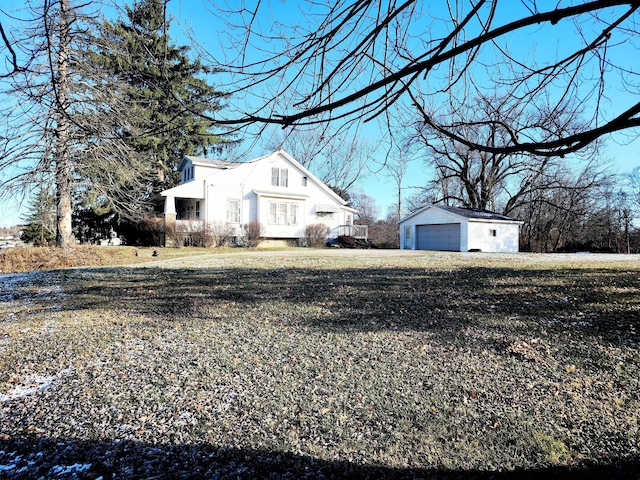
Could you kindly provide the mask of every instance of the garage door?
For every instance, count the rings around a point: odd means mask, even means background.
[[[416,245],[418,250],[437,250],[460,251],[460,223],[453,223],[451,224],[416,225]]]

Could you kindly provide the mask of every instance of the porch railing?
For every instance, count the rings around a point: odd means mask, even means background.
[[[368,237],[368,226],[364,225],[341,225],[337,227],[338,231],[338,236],[349,236],[353,237],[357,239],[362,239],[366,240]]]

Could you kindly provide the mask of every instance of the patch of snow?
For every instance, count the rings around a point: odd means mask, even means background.
[[[0,274],[0,283],[4,286],[3,290],[0,294],[0,302],[6,302],[20,300],[27,302],[31,302],[35,299],[44,299],[48,301],[55,301],[65,295],[60,285],[61,281],[61,277],[59,273],[50,271],[36,271],[27,273],[11,274]],[[60,305],[52,304],[48,309],[58,310],[62,309]]]
[[[56,378],[61,376],[70,374],[73,370],[67,369],[60,372],[56,376],[47,377],[39,375],[26,375],[23,381],[5,394],[0,394],[0,402],[4,402],[19,398],[25,397],[33,394],[39,391],[43,391],[51,386]]]
[[[27,396],[47,388],[53,383],[54,377],[45,377],[37,375],[27,375],[24,380],[23,384],[18,385],[11,390],[6,393],[8,394],[0,394],[0,401],[6,401]]]
[[[89,469],[92,464],[83,464],[78,463],[71,465],[67,466],[57,465],[51,468],[51,472],[56,475],[68,475],[77,473],[81,473]]]
[[[123,424],[116,426],[116,430],[117,430],[124,433],[129,432],[136,430],[136,428],[134,425],[128,424]]]

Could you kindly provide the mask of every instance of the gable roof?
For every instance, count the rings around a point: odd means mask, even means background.
[[[433,204],[425,206],[416,210],[398,221],[398,224],[407,220],[431,208],[442,210],[451,214],[471,220],[480,221],[488,221],[509,222],[522,223],[518,220],[510,217],[486,210],[469,208],[467,207],[457,207]]]
[[[439,208],[447,211],[454,214],[462,216],[466,218],[473,219],[493,220],[512,221],[518,221],[510,217],[486,210],[476,209],[465,207],[439,206],[433,205]]]
[[[237,166],[240,162],[231,162],[218,159],[214,159],[199,157],[189,156],[185,156],[177,167],[178,171],[182,171],[186,165],[189,160],[193,165],[217,168],[223,169],[230,168]]]
[[[342,209],[352,212],[358,211],[346,205],[349,203],[343,199],[284,150],[281,149],[246,162],[233,162],[197,157],[185,156],[177,168],[180,170],[190,161],[194,164],[215,168],[219,172],[213,172],[200,178],[204,179],[214,174],[221,175],[223,171],[246,166],[271,159],[275,159],[276,156],[280,156],[293,166],[301,171],[308,179],[316,184],[339,204],[340,204]],[[178,195],[186,190],[192,189],[193,182],[188,182],[160,192],[161,196],[174,195]],[[276,195],[281,196],[287,192],[280,192]],[[266,195],[269,192],[259,192]]]
[[[301,170],[308,179],[314,182],[329,195],[338,201],[342,206],[355,212],[356,210],[346,206],[348,202],[346,201],[330,188],[322,181],[313,174],[289,154],[281,149],[277,151],[256,160],[257,161],[275,155],[280,155],[297,168]]]

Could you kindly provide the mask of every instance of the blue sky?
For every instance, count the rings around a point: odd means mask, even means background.
[[[209,51],[219,52],[224,35],[220,35],[224,25],[210,12],[211,7],[206,0],[171,0],[168,6],[169,14],[173,17],[172,36],[173,41],[178,44],[188,44],[187,37],[183,34],[183,30],[192,30],[199,44]],[[627,172],[640,165],[640,141],[636,135],[621,134],[607,140],[604,156],[612,160],[613,168],[620,172]],[[379,171],[379,165],[373,165],[372,172],[357,185],[362,191],[375,198],[380,210],[380,214],[384,215],[397,198],[397,188],[394,181]],[[272,3],[272,7],[260,20],[262,29],[268,29],[274,17],[286,22],[298,21],[300,16],[296,2],[277,0]],[[26,211],[25,205],[21,206],[12,200],[2,200],[0,204],[0,226],[9,226],[20,222]],[[406,177],[405,186],[423,185],[429,179],[422,161],[417,160],[410,164]],[[374,141],[381,136],[374,122],[360,133]],[[544,35],[540,35],[541,41],[537,48],[559,48],[557,39],[550,39],[548,44]],[[612,89],[606,94],[612,98],[612,102],[625,102],[626,97],[623,92]],[[4,8],[15,6],[22,6],[22,2],[9,1],[3,0]],[[256,156],[265,153],[259,144],[254,150]],[[637,58],[637,50],[630,49],[629,59]],[[377,158],[380,164],[384,158],[384,151],[380,151]],[[268,140],[264,138],[262,146],[268,145]],[[404,195],[413,193],[408,187]],[[567,35],[574,34],[567,29]]]

